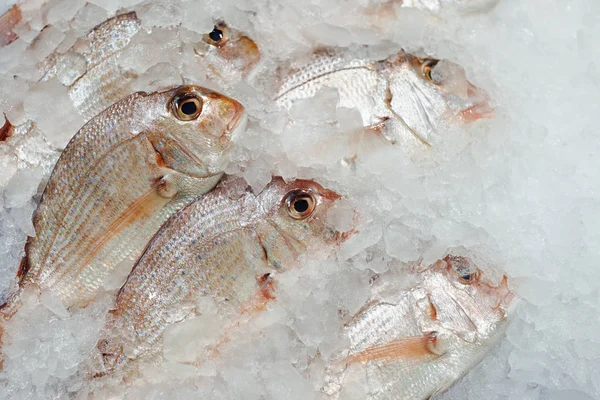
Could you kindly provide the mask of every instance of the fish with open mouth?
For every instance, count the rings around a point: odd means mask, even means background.
[[[468,258],[450,255],[424,269],[416,269],[412,271],[419,283],[407,290],[399,290],[384,282],[386,277],[379,277],[380,287],[374,288],[375,296],[343,328],[344,345],[333,357],[326,373],[326,384],[323,390],[330,399],[343,398],[344,386],[366,387],[363,399],[407,400],[428,399],[435,394],[443,392],[479,362],[503,334],[510,320],[508,311],[515,303],[514,296],[508,288],[506,276],[496,287]]]
[[[356,58],[353,53],[343,49],[323,49],[315,52],[310,62],[300,67],[280,68],[281,83],[274,100],[281,106],[288,109],[298,100],[312,97],[325,87],[336,88],[339,94],[338,106],[359,109],[364,125],[368,129],[382,134],[389,142],[403,146],[420,146],[430,147],[432,136],[443,134],[444,128],[454,122],[464,123],[493,116],[488,96],[466,80],[464,70],[454,63],[430,58],[421,58],[402,52],[391,56],[384,60],[374,61],[367,58]]]
[[[235,100],[205,88],[189,85],[150,94],[138,92],[113,105],[86,124],[69,143],[54,168],[34,216],[35,237],[29,238],[24,259],[19,270],[19,290],[1,310],[6,319],[18,309],[22,292],[31,289],[38,293],[48,291],[62,302],[65,307],[84,306],[91,301],[110,275],[117,270],[127,274],[152,236],[169,217],[181,208],[217,185],[223,173],[224,156],[231,147],[232,140],[245,128],[246,114],[243,106]]]
[[[233,180],[220,186],[176,214],[161,228],[147,248],[118,294],[114,308],[109,314],[98,345],[104,365],[95,374],[106,375],[118,371],[133,373],[130,369],[136,361],[160,362],[162,355],[162,340],[165,330],[175,323],[201,314],[205,311],[198,301],[206,296],[215,300],[220,315],[231,313],[232,316],[260,311],[274,295],[272,275],[296,266],[306,253],[313,257],[325,257],[347,236],[330,227],[326,220],[326,213],[341,196],[313,181],[297,180],[286,183],[280,178],[274,178],[259,194],[254,194],[243,180]]]

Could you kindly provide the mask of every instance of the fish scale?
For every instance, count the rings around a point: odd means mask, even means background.
[[[42,79],[44,81],[58,76],[61,71],[68,71],[72,69],[69,63],[73,56],[82,56],[85,61],[85,67],[80,72],[76,80],[69,86],[69,93],[74,105],[86,120],[95,116],[99,112],[132,92],[132,86],[135,76],[131,76],[121,69],[118,63],[118,56],[127,46],[141,28],[141,22],[134,12],[119,15],[104,22],[92,29],[85,37],[64,54],[54,54],[45,61],[43,69],[47,70]]]
[[[249,190],[239,191],[247,185],[241,180],[228,182],[181,210],[162,227],[151,242],[117,295],[114,310],[110,312],[98,346],[104,358],[103,375],[118,370],[128,371],[139,360],[160,360],[162,335],[172,323],[203,312],[196,304],[201,296],[209,296],[217,302],[220,315],[243,313],[247,306],[262,296],[261,283],[267,275],[290,268],[298,263],[304,253],[310,250],[315,256],[321,253],[328,254],[340,238],[326,225],[326,213],[338,196],[311,181],[294,181],[287,183],[276,177],[261,193],[255,195]],[[298,191],[312,195],[316,204],[311,214],[302,219],[290,217],[288,198]]]

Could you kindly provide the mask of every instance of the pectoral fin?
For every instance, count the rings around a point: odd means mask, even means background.
[[[344,359],[343,363],[347,365],[357,363],[367,363],[371,361],[382,360],[388,362],[392,362],[402,359],[419,359],[431,357],[437,357],[441,355],[437,341],[437,334],[434,332],[423,336],[402,338],[380,345],[370,347],[358,353],[350,355]]]
[[[118,235],[129,226],[137,221],[145,219],[155,214],[161,209],[176,195],[177,191],[175,186],[170,176],[165,176],[155,182],[148,191],[144,193],[139,197],[109,225],[88,248],[84,253],[86,255],[77,272],[78,276],[87,266],[91,261],[102,249],[107,243]]]

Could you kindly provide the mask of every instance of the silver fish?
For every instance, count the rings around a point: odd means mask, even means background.
[[[117,16],[100,24],[94,28],[82,39],[77,42],[70,50],[63,54],[53,52],[43,63],[41,69],[45,72],[41,80],[44,81],[55,77],[64,85],[69,87],[69,95],[75,107],[86,120],[93,117],[112,104],[133,92],[132,85],[136,76],[123,70],[118,63],[118,57],[140,29],[142,23],[137,17],[135,11]]]
[[[384,284],[375,291],[374,298],[345,325],[343,333],[346,342],[341,349],[333,358],[326,375],[326,384],[323,390],[331,399],[339,399],[346,385],[356,384],[365,388],[364,399],[409,400],[426,399],[447,389],[481,360],[504,332],[509,320],[508,310],[514,303],[514,297],[508,289],[506,276],[498,286],[492,285],[481,272],[465,257],[448,256],[426,269],[411,271],[418,283],[408,290],[396,291],[393,286]]]
[[[100,374],[129,369],[135,361],[160,361],[162,354],[162,337],[166,329],[174,323],[204,312],[197,302],[202,295],[214,298],[222,315],[229,311],[235,314],[260,310],[273,295],[271,286],[272,274],[291,268],[308,252],[315,257],[328,254],[345,235],[331,230],[326,221],[326,211],[340,198],[337,194],[312,181],[298,180],[286,183],[280,178],[275,178],[259,195],[245,189],[245,181],[237,181],[221,186],[179,212],[165,224],[150,243],[117,296],[115,309],[110,312],[98,347],[104,359]]]
[[[152,236],[173,213],[215,186],[222,176],[223,156],[230,147],[232,137],[245,128],[245,114],[243,106],[236,101],[210,90],[195,86],[184,86],[152,94],[136,93],[110,107],[86,124],[72,139],[61,156],[52,173],[34,217],[35,237],[29,239],[25,258],[19,270],[20,290],[1,311],[8,318],[18,309],[20,295],[24,290],[49,291],[67,307],[84,306],[92,300],[109,275],[116,270],[128,272]]]
[[[399,53],[381,61],[373,61],[367,58],[357,58],[347,50],[318,50],[309,63],[295,68],[281,70],[282,83],[274,100],[282,107],[289,108],[298,100],[312,97],[325,87],[338,89],[340,107],[357,108],[362,117],[364,126],[371,130],[382,133],[391,143],[405,145],[420,145],[429,147],[432,136],[441,134],[446,126],[453,122],[463,123],[493,115],[487,95],[467,81],[463,69],[449,62],[428,58],[422,59],[406,53]],[[438,64],[443,64],[445,68],[439,68]]]

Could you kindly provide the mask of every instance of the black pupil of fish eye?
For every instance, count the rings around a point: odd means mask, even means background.
[[[293,206],[294,210],[299,213],[303,213],[307,211],[309,208],[309,203],[307,199],[303,198],[299,198],[294,201]]]
[[[461,277],[462,279],[467,281],[471,280],[472,274],[465,274],[461,275]]]
[[[220,41],[223,37],[223,31],[215,27],[209,34],[210,39],[216,42]]]
[[[186,115],[194,115],[197,111],[197,107],[196,103],[192,100],[187,100],[182,103],[181,108],[181,112]]]

